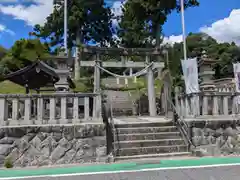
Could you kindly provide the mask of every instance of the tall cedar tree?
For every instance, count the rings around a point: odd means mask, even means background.
[[[68,0],[68,46],[70,49],[77,44],[81,44],[88,41],[92,40],[103,45],[107,42],[111,42],[112,34],[111,24],[111,20],[112,14],[110,8],[105,7],[104,0]],[[35,25],[34,34],[38,37],[48,40],[50,39],[50,46],[52,47],[58,45],[63,45],[64,23],[64,0],[54,0],[54,8],[53,12],[47,17],[46,22],[43,26]]]
[[[138,47],[151,46],[153,41],[151,40],[155,40],[155,46],[159,47],[161,40],[162,25],[167,21],[167,16],[174,10],[180,11],[180,0],[128,0],[124,5],[123,11],[123,15],[122,20],[120,24],[120,28],[119,35],[122,39],[122,46],[131,47]],[[198,0],[184,0],[184,4],[185,8],[199,5]]]

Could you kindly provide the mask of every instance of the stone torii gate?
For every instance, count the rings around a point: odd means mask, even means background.
[[[100,73],[101,69],[98,67],[107,68],[111,67],[120,68],[146,68],[148,65],[147,74],[148,91],[149,111],[149,116],[156,116],[156,101],[154,85],[154,78],[153,69],[158,69],[159,72],[164,66],[164,62],[153,62],[151,65],[150,57],[154,56],[158,56],[158,57],[162,55],[160,48],[132,48],[128,49],[124,48],[108,48],[88,46],[83,46],[76,54],[75,61],[78,66],[83,67],[95,67],[94,74],[94,93],[100,93],[101,89],[100,88]],[[108,55],[110,54],[119,55],[121,58],[121,62],[109,61],[101,61],[100,55]],[[94,98],[94,102],[93,109],[96,115],[100,115],[101,111],[101,97],[99,96]],[[132,56],[130,55],[141,56],[145,56],[145,62],[133,62],[127,60],[127,56]],[[96,59],[92,61],[86,61],[80,60],[82,53],[94,54]]]

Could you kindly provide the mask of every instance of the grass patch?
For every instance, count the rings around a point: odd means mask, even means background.
[[[10,81],[6,81],[8,80],[0,82],[0,93],[3,94],[25,94],[25,88]]]
[[[25,88],[21,86],[10,81],[7,80],[5,81],[0,82],[0,94],[25,94]],[[79,92],[91,92],[87,90],[89,89],[84,83],[80,82],[75,82],[76,86],[76,89],[75,87],[74,91]],[[40,92],[43,94],[47,94],[55,92],[53,91],[48,91],[44,92]],[[37,91],[31,90],[30,89],[30,93],[35,94],[36,92]],[[53,89],[51,88],[44,88],[44,87],[41,89]]]
[[[130,79],[129,78],[128,85],[126,86],[124,86],[120,88],[112,89],[113,90],[125,91],[129,91],[133,93],[137,91],[140,91],[140,93],[146,93],[147,91],[147,83],[146,78],[145,78],[142,77],[137,79],[137,83],[134,83],[134,81]],[[0,82],[0,94],[25,94],[25,88],[10,81],[7,80],[5,81]],[[93,92],[93,84],[92,80],[87,79],[85,78],[86,79],[82,79],[79,81],[75,81],[76,88],[72,91],[77,92]],[[161,80],[157,79],[155,79],[155,93],[158,94],[161,92],[162,82]],[[55,92],[53,91],[49,91],[45,92],[40,92],[43,94],[47,94]],[[36,91],[32,90],[30,90],[30,93],[36,93]],[[44,89],[50,89],[48,88],[41,88]],[[103,89],[105,89],[104,86]]]

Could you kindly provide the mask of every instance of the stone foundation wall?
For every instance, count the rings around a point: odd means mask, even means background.
[[[87,124],[85,125],[55,126],[29,127],[0,128],[0,165],[3,167],[4,161],[7,157],[11,159],[15,167],[34,166],[38,166],[58,164],[84,163],[106,161],[106,143],[105,128],[103,124],[93,125]]]
[[[191,123],[191,128],[192,142],[197,146],[194,150],[193,148],[193,153],[197,156],[217,156],[236,155],[240,155],[240,121],[213,121],[211,122],[203,122]]]

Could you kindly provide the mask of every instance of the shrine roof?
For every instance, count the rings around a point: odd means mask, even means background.
[[[25,87],[27,85],[29,89],[38,89],[42,87],[45,87],[52,86],[57,82],[59,81],[59,77],[57,73],[56,74],[56,69],[53,68],[45,63],[41,61],[38,61],[34,63],[19,70],[15,72],[9,73],[9,74],[5,76],[4,80],[8,80]],[[70,77],[68,77],[68,81],[70,85],[71,88],[75,88],[75,86],[73,82]]]

